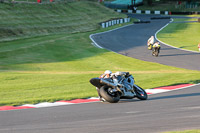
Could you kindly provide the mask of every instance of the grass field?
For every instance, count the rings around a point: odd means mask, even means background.
[[[113,71],[130,71],[136,79],[136,83],[146,89],[156,87],[184,83],[195,83],[199,82],[199,71],[194,71],[181,69],[162,65],[154,63],[146,62],[131,58],[111,52],[93,47],[88,37],[92,32],[88,33],[82,33],[69,35],[63,34],[59,35],[42,37],[24,40],[12,41],[13,45],[17,42],[22,44],[25,40],[27,44],[35,44],[40,40],[41,44],[7,52],[1,56],[1,66],[0,83],[1,81],[0,96],[0,105],[17,105],[25,103],[37,103],[43,101],[47,101],[66,100],[78,98],[84,98],[93,96],[97,96],[96,90],[89,82],[90,78],[99,76],[105,69],[109,69]],[[150,66],[147,69],[146,66]]]
[[[166,43],[182,49],[192,50],[194,51],[198,51],[198,47],[197,46],[199,42],[200,44],[200,23],[198,22],[188,22],[186,23],[171,23],[165,28],[161,31],[160,31],[158,35],[157,34],[158,39]],[[175,22],[182,21],[197,21],[197,18],[194,18],[190,19],[174,19]],[[193,15],[189,17],[200,17],[200,15]]]
[[[56,3],[46,4],[29,4],[25,3],[20,4],[18,3],[14,4],[10,3],[0,3],[0,41],[8,41],[12,40],[17,39],[32,37],[44,35],[48,35],[64,33],[77,33],[91,31],[100,28],[99,23],[107,20],[111,18],[126,17],[126,15],[120,14],[102,6],[98,2],[82,1],[77,2]]]
[[[99,49],[91,45],[91,40],[89,39],[89,35],[95,33],[111,29],[112,28],[105,29],[101,29],[98,27],[98,23],[103,20],[109,19],[115,17],[125,17],[107,9],[103,11],[105,8],[100,5],[96,5],[96,3],[88,2],[87,5],[80,2],[80,7],[85,6],[92,9],[87,9],[89,13],[87,20],[81,19],[86,22],[91,19],[97,17],[95,21],[92,22],[92,29],[90,24],[83,25],[83,27],[76,26],[81,22],[72,17],[74,26],[77,32],[73,33],[67,31],[63,33],[57,28],[55,32],[50,30],[47,33],[40,29],[32,31],[34,25],[27,27],[28,23],[34,21],[38,17],[33,17],[33,19],[20,19],[22,30],[24,26],[30,33],[27,38],[20,34],[15,35],[6,33],[1,33],[5,40],[13,40],[11,41],[4,41],[0,42],[0,84],[1,82],[0,91],[0,105],[19,105],[27,103],[35,103],[48,101],[51,102],[58,100],[67,100],[79,98],[85,98],[95,96],[97,96],[96,89],[89,82],[90,78],[96,77],[103,73],[107,69],[114,71],[130,71],[135,78],[137,84],[145,89],[149,88],[186,83],[199,83],[200,81],[199,75],[200,71],[195,71],[172,67],[154,63],[142,61],[114,53],[103,49]],[[50,20],[59,18],[60,14],[42,18],[40,13],[40,16],[41,27],[53,28],[54,25],[44,24],[43,21],[47,22],[50,17]],[[11,16],[6,16],[10,23],[15,23],[13,17],[24,18],[25,14]],[[98,9],[95,14],[90,14],[91,10],[95,8],[94,4]],[[43,36],[35,36],[35,32],[39,32]],[[79,12],[84,14],[82,9],[79,9],[79,11],[75,17],[77,17]],[[21,8],[14,7],[16,11],[20,12]],[[1,25],[3,24],[9,28],[9,25],[0,21]],[[32,10],[40,12],[40,8]],[[10,28],[14,31],[18,28],[16,24],[16,28]],[[60,4],[60,11],[64,7]],[[46,8],[46,13],[51,9]],[[5,10],[3,14],[9,14]],[[11,10],[9,6],[4,6]],[[59,5],[54,5],[58,7],[59,9]],[[60,21],[58,24],[62,25]],[[116,28],[117,26],[111,27]]]

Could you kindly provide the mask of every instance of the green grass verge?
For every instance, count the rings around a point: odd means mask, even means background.
[[[90,78],[96,77],[103,73],[104,70],[109,69],[113,71],[130,71],[135,78],[137,84],[145,89],[154,87],[172,85],[184,83],[196,83],[200,82],[199,76],[200,71],[195,71],[177,68],[149,62],[142,61],[121,55],[103,49],[99,49],[91,45],[91,40],[89,39],[89,35],[95,33],[100,32],[118,27],[116,26],[105,29],[101,29],[89,32],[75,33],[74,34],[68,33],[57,33],[53,35],[35,37],[31,37],[27,39],[20,39],[12,41],[0,42],[0,81],[1,85],[0,90],[0,105],[19,105],[27,103],[51,102],[59,100],[67,100],[79,98],[85,98],[94,96],[98,96],[96,90],[89,82]],[[113,16],[108,12],[108,18]],[[87,27],[84,27],[88,30],[94,30]],[[12,36],[8,36],[8,38],[12,38]],[[98,14],[102,13],[100,10]],[[75,24],[79,22],[74,21]],[[25,21],[24,23],[26,28]]]
[[[68,35],[64,34],[52,36],[47,36],[23,40],[12,41],[13,45],[17,42],[20,44],[25,42],[27,43],[27,47],[6,52],[0,56],[1,62],[1,69],[0,80],[1,84],[0,93],[0,105],[18,105],[26,103],[35,103],[47,101],[51,102],[58,100],[68,100],[78,98],[85,98],[95,96],[97,96],[96,89],[89,83],[89,79],[100,75],[105,69],[109,69],[113,71],[130,71],[135,78],[137,84],[146,89],[161,86],[163,86],[184,83],[195,83],[199,82],[199,71],[195,71],[182,69],[149,62],[142,61],[97,48],[91,45],[91,42],[88,36],[94,32],[90,32],[88,33],[81,33]],[[40,45],[33,45],[39,41]]]
[[[189,22],[185,23],[171,23],[165,28],[157,34],[158,39],[170,45],[183,49],[191,50],[196,51],[198,51],[198,47],[197,46],[199,42],[200,44],[200,23],[198,22]],[[197,21],[197,18],[194,18],[190,19],[174,19],[175,22],[180,21]],[[192,15],[195,17],[200,17],[200,15]]]

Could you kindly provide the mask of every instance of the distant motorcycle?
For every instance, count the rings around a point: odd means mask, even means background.
[[[148,50],[152,50],[153,45],[148,42],[147,41]]]
[[[160,46],[159,42],[156,42],[152,47],[152,56],[158,57],[157,56],[159,55],[160,51]]]
[[[118,84],[115,84],[113,80],[114,80],[113,77],[109,78],[92,78],[90,81],[91,84],[96,87],[100,88],[100,94],[107,102],[114,103],[118,102],[121,99],[131,99],[135,97],[136,97],[141,100],[145,100],[148,98],[147,94],[144,89],[143,89],[134,83],[135,82],[133,76],[128,73],[130,72],[122,72],[121,74],[116,77],[118,81]]]

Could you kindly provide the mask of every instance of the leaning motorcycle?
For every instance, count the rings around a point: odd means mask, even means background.
[[[160,47],[153,47],[152,52],[152,56],[156,56],[157,57],[158,56],[160,51]]]
[[[159,42],[157,42],[153,45],[152,50],[152,56],[156,56],[157,57],[159,55],[160,51],[160,46]]]
[[[118,83],[116,84],[114,83],[114,79],[113,77],[109,78],[94,78],[90,79],[90,83],[94,86],[99,88],[100,90],[99,92],[100,94],[107,102],[114,103],[118,102],[121,99],[131,99],[136,97],[141,100],[145,100],[148,98],[147,94],[144,89],[135,84],[134,77],[127,72],[121,73],[124,73],[117,76],[116,77],[118,81]]]

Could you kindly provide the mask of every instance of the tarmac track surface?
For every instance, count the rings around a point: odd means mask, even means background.
[[[152,95],[149,96],[149,100],[143,101],[135,99],[129,100],[122,100],[118,103],[112,104],[106,102],[104,103],[99,102],[93,103],[79,104],[46,108],[30,109],[19,110],[5,111],[0,111],[0,133],[68,133],[112,133],[110,132],[119,133],[154,133],[166,131],[182,130],[191,129],[200,129],[200,108],[199,101],[200,91],[199,93],[200,84],[189,88],[173,91]]]
[[[178,67],[187,69],[196,70],[200,70],[200,53],[187,51],[182,50],[165,45],[161,43],[161,50],[159,57],[153,57],[151,54],[151,50],[147,50],[147,41],[149,37],[153,35],[164,26],[170,22],[170,19],[154,19],[152,20],[149,18],[154,17],[162,17],[159,15],[147,15],[129,14],[129,16],[133,17],[138,18],[142,21],[150,21],[150,23],[145,23],[129,25],[129,26],[108,32],[92,35],[91,38],[100,46],[104,48],[124,55],[138,59],[146,61],[155,62],[166,65]]]

